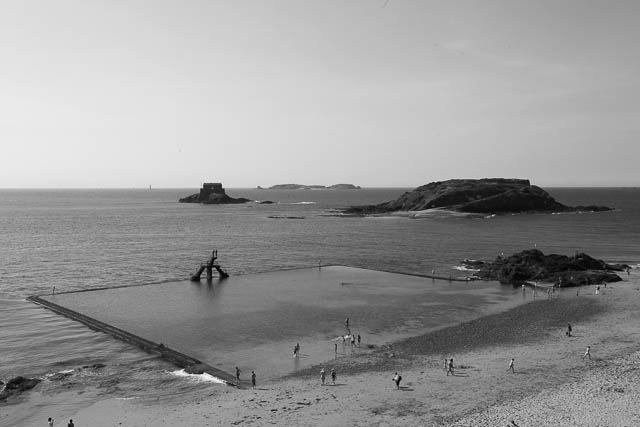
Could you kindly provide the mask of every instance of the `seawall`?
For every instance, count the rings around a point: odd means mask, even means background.
[[[207,373],[223,381],[228,385],[239,386],[236,382],[235,377],[231,374],[213,367],[197,359],[175,350],[171,349],[160,343],[153,342],[141,337],[72,310],[66,308],[36,296],[30,296],[26,300],[42,306],[56,313],[81,323],[94,330],[106,333],[120,340],[136,346],[147,352],[157,354],[163,359],[168,361],[181,368],[193,373]]]

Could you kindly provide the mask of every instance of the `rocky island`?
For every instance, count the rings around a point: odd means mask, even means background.
[[[439,182],[433,182],[419,187],[402,195],[398,199],[376,205],[354,206],[343,211],[347,214],[360,215],[380,214],[403,211],[422,211],[432,209],[484,215],[495,214],[570,212],[583,212],[606,211],[612,209],[604,206],[580,206],[572,207],[561,204],[545,191],[539,187],[531,185],[527,179],[486,178],[484,179],[455,179]]]
[[[595,259],[584,253],[577,253],[573,257],[555,254],[544,255],[538,248],[520,252],[507,257],[499,256],[492,262],[475,261],[467,259],[462,261],[464,265],[477,270],[476,277],[485,280],[496,280],[503,284],[520,285],[527,282],[536,281],[551,283],[560,287],[568,287],[621,281],[622,280],[614,271],[625,271],[630,266],[618,264],[608,264],[601,260]]]
[[[289,184],[280,184],[265,188],[258,185],[257,189],[262,190],[310,190],[319,189],[342,190],[353,190],[360,189],[362,187],[351,184],[335,184],[330,186],[318,185]]]
[[[179,199],[179,203],[192,203],[215,204],[238,204],[250,202],[250,200],[245,198],[233,198],[227,195],[221,183],[204,183],[199,193],[194,194],[184,198]]]

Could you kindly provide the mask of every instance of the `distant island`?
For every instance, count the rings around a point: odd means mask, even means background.
[[[360,215],[380,214],[404,211],[421,211],[433,209],[485,215],[495,214],[581,212],[611,211],[609,207],[592,205],[571,207],[561,204],[545,191],[539,187],[531,185],[527,179],[486,178],[484,179],[455,179],[439,182],[434,182],[424,185],[404,194],[395,200],[375,205],[353,206],[344,210],[345,214]]]
[[[621,264],[608,264],[601,260],[595,259],[584,253],[576,252],[574,256],[569,256],[554,254],[545,255],[539,249],[530,249],[508,256],[499,256],[492,262],[485,262],[466,259],[461,262],[466,266],[478,270],[475,276],[484,280],[496,280],[503,284],[519,285],[533,281],[552,283],[556,286],[565,287],[616,282],[622,280],[614,271],[621,272],[629,269],[629,265]]]
[[[191,203],[214,204],[238,204],[250,202],[250,200],[245,198],[233,198],[227,195],[226,192],[221,183],[204,183],[199,193],[194,194],[184,198],[179,199],[179,203]]]
[[[330,186],[318,185],[289,184],[279,184],[274,186],[263,188],[265,187],[258,186],[257,189],[262,190],[314,190],[318,189],[341,190],[358,190],[362,187],[351,184],[335,184]]]

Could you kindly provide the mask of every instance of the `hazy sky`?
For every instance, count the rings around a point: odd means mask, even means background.
[[[267,186],[280,183],[329,184],[345,182],[366,186],[414,186],[449,178],[512,177],[528,178],[540,186],[640,185],[640,1],[495,1],[319,0],[191,1],[3,0],[0,6],[0,187],[198,187],[202,181],[221,181],[227,187]]]

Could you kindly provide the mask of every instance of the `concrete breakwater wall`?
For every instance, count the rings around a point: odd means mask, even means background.
[[[137,346],[143,350],[150,353],[158,354],[161,358],[170,362],[190,373],[207,373],[223,381],[229,385],[237,386],[235,377],[231,374],[213,367],[197,359],[175,350],[171,349],[160,343],[156,343],[141,337],[95,319],[46,300],[38,296],[31,296],[26,299],[34,303],[49,309],[54,312],[81,323],[94,330],[106,333],[120,340]]]

